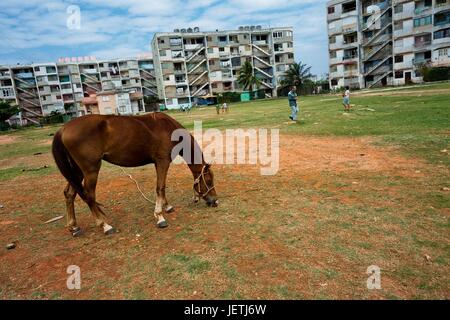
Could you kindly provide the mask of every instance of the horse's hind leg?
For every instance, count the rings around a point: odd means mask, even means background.
[[[100,168],[100,164],[95,171],[91,171],[84,174],[84,187],[86,194],[86,201],[96,221],[97,226],[101,226],[103,228],[103,232],[108,235],[114,232],[114,228],[106,222],[106,217],[102,210],[100,209],[96,200],[96,191],[95,193],[98,177],[99,170]]]
[[[77,194],[74,188],[68,183],[64,191],[64,194],[66,199],[67,221],[67,227],[68,229],[74,237],[79,235],[81,234],[81,230],[77,225],[74,206],[74,201],[76,197]]]

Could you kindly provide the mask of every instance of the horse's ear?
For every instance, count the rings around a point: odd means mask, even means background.
[[[205,171],[208,171],[211,166],[211,164],[207,163],[205,165]]]

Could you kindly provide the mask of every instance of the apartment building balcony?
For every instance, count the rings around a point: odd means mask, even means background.
[[[353,24],[347,25],[343,25],[342,28],[342,33],[345,34],[353,33],[357,31],[357,24],[355,23]]]
[[[425,15],[430,14],[432,10],[432,6],[426,6],[428,7],[424,7],[416,8],[414,11],[414,15],[417,16]]]
[[[0,79],[10,79],[11,77],[11,73],[8,71],[0,71]]]
[[[61,94],[65,95],[63,94],[71,94],[73,93],[72,88],[63,88],[65,89],[61,89],[60,93],[61,91]]]
[[[427,58],[414,58],[413,60],[412,58],[412,63],[415,67],[419,67],[423,65],[427,65],[431,64],[431,58],[425,59]]]
[[[49,86],[44,86],[46,87],[39,87],[39,94],[42,95],[51,95],[52,92],[51,91]]]
[[[330,79],[343,78],[344,74],[343,75],[343,71],[332,71],[334,72],[330,72],[329,75]]]
[[[178,86],[185,86],[189,83],[187,83],[187,79],[183,79],[179,80],[175,80],[175,85]]]
[[[343,48],[344,44],[343,42],[337,42],[333,43],[330,43],[329,46],[329,50],[335,50]]]
[[[329,64],[332,65],[341,64],[342,62],[342,57],[334,57],[329,59]],[[276,61],[277,63],[281,63],[285,64],[286,63],[285,60],[279,60],[278,62]]]
[[[331,28],[328,29],[328,35],[332,36],[333,35],[342,34],[342,26],[338,26],[334,28],[329,29]]]
[[[333,21],[339,19],[341,19],[341,12],[338,12],[336,11],[332,13],[328,13],[327,16],[327,20],[328,22]]]
[[[404,29],[394,30],[393,33],[394,38],[400,38],[408,36],[413,34],[414,32],[412,28],[406,28],[408,29]]]
[[[394,70],[398,70],[411,69],[414,67],[413,60],[408,60],[410,61],[406,61],[398,63],[394,63]]]
[[[349,86],[351,88],[359,87],[359,78],[356,76],[351,76],[353,77],[345,78],[344,79],[344,86]]]
[[[446,9],[448,10],[441,11],[438,13],[434,14],[434,26],[436,26],[441,27],[446,25],[450,25],[450,9]]]
[[[44,107],[44,105],[57,104],[61,104],[63,101],[61,96],[51,95],[47,96],[45,96],[41,97],[41,103]]]
[[[184,46],[184,50],[189,51],[195,51],[200,49],[204,47],[206,45],[202,44],[185,44]]]
[[[413,44],[414,48],[424,48],[430,46],[432,43],[431,39],[427,41],[416,42]]]
[[[354,64],[358,63],[358,55],[352,55],[350,56],[346,56],[342,57],[342,63],[346,65],[349,64]]]
[[[432,31],[433,27],[430,23],[429,25],[425,25],[421,26],[413,27],[413,34],[415,35],[430,32]]]
[[[292,42],[294,41],[292,36],[288,36],[284,37],[276,37],[272,38],[273,43],[279,43]]]
[[[91,75],[95,75],[99,73],[97,69],[85,68],[81,69],[80,67],[80,72],[86,74]]]
[[[359,74],[358,69],[353,69],[351,70],[344,70],[343,75],[345,77],[349,77],[347,78],[358,76]]]
[[[187,72],[186,71],[183,67],[183,69],[174,69],[173,72],[174,75],[183,75]]]
[[[19,73],[15,73],[15,77],[22,79],[25,79],[34,78],[34,74],[31,72],[21,72]]]
[[[266,46],[268,45],[268,41],[266,40],[256,40],[252,41],[252,44],[259,46]]]
[[[408,10],[397,13],[394,13],[393,16],[393,20],[396,21],[409,19],[413,17],[415,13],[414,14],[414,10]]]
[[[75,100],[73,94],[66,94],[64,95],[63,93],[63,102],[66,103],[70,103],[75,102]]]
[[[79,83],[77,84],[81,83],[81,79],[80,75],[72,75],[71,78],[72,83]]]
[[[182,90],[178,91],[177,89],[175,96],[178,97],[187,97],[189,96],[189,92],[186,88],[186,90]]]
[[[139,67],[138,62],[136,61],[129,61],[125,62],[119,62],[119,66],[120,70],[138,69]]]
[[[411,45],[409,46],[404,46],[398,47],[400,46],[394,46],[393,52],[395,53],[393,54],[399,54],[413,52],[417,49],[413,46],[415,45]]]

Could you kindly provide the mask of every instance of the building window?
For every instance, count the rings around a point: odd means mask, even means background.
[[[394,9],[394,13],[402,13],[403,11],[403,4],[399,4],[395,6]]]
[[[110,96],[102,96],[102,101],[104,102],[108,102],[110,100],[109,97]]]
[[[217,88],[217,83],[214,83],[210,86],[213,88]]]
[[[283,37],[283,33],[281,32],[274,32],[273,35],[274,38],[282,38]]]
[[[329,8],[328,6],[328,14],[333,14],[335,11],[335,7],[334,6],[330,6]]]
[[[336,58],[337,54],[336,56],[336,51],[330,51],[330,59]]]
[[[224,52],[225,50],[225,48],[224,47],[220,47],[219,50],[219,52]]]
[[[439,57],[448,56],[449,56],[448,53],[448,51],[449,53],[448,48],[442,48],[444,49],[439,49],[438,54]]]
[[[336,43],[336,36],[333,36],[329,37],[329,43],[332,44]]]
[[[431,24],[432,22],[432,15],[421,18],[414,19],[414,27],[418,27]]]
[[[396,79],[400,79],[404,77],[403,75],[403,71],[396,71],[395,73],[395,77]]]
[[[450,28],[446,28],[448,29],[445,29],[434,32],[434,39],[439,39],[446,38],[450,37]]]
[[[175,46],[179,46],[183,43],[182,42],[181,38],[170,38],[169,41],[170,45]]]
[[[159,56],[166,56],[166,50],[160,50],[159,54],[161,55]]]
[[[400,63],[404,61],[403,59],[403,55],[396,55],[394,59],[395,61],[395,63]]]

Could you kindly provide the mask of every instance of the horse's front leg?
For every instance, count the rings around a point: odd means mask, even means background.
[[[165,194],[165,187],[167,174],[170,162],[166,160],[160,161],[155,163],[156,170],[157,174],[156,199],[154,215],[157,220],[157,226],[160,228],[164,228],[168,226],[168,224],[163,215],[163,209],[164,207],[167,213],[173,211],[173,206],[168,205]]]

